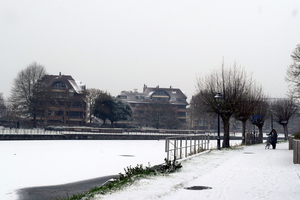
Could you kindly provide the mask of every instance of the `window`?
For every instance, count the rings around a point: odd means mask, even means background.
[[[159,90],[157,92],[156,90],[153,94],[153,96],[157,95],[158,96],[169,96],[165,91]]]
[[[118,97],[121,99],[127,99],[127,96],[125,95],[119,95]]]
[[[55,82],[53,86],[54,89],[66,89],[66,86],[64,82],[60,81],[59,82]]]
[[[142,110],[138,110],[134,111],[134,114],[138,116],[140,116],[144,115],[144,111]]]
[[[168,99],[169,101],[170,97],[165,91],[159,90],[157,91],[156,91],[152,94],[151,98],[154,100],[159,100],[157,101],[163,100],[167,101]]]
[[[83,117],[83,113],[82,112],[70,111],[68,114],[69,118],[76,119],[82,119]]]
[[[80,108],[84,108],[85,107],[83,102],[74,102],[72,105],[72,107]]]
[[[186,99],[184,98],[177,98],[177,101],[186,101]]]
[[[186,106],[184,105],[178,105],[178,109],[186,109]]]
[[[135,100],[136,99],[144,100],[146,98],[143,96],[135,96]]]
[[[56,116],[63,116],[63,111],[56,111]]]
[[[55,116],[55,111],[51,110],[49,110],[48,113],[48,115],[53,116]]]
[[[186,113],[184,112],[178,112],[177,115],[178,113],[178,117],[186,117]]]

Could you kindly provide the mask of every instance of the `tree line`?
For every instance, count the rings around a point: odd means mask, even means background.
[[[298,111],[298,108],[300,97],[300,43],[291,54],[292,64],[287,69],[286,80],[289,84],[288,98],[280,98],[270,101],[270,98],[263,92],[263,88],[253,79],[251,75],[246,73],[245,70],[235,64],[231,67],[225,67],[224,62],[222,64],[221,69],[216,70],[205,76],[198,79],[196,95],[192,98],[191,105],[191,112],[195,115],[203,115],[209,113],[219,114],[222,120],[224,130],[223,147],[230,147],[230,139],[229,135],[230,131],[230,119],[234,118],[242,123],[242,143],[245,143],[246,126],[246,122],[249,121],[254,125],[258,127],[259,133],[259,142],[262,143],[263,137],[262,129],[266,120],[271,117],[274,121],[283,126],[285,140],[288,140],[288,128],[287,128],[290,118],[294,116]],[[222,99],[216,99],[215,97],[217,93],[222,94]]]
[[[270,102],[268,97],[263,91],[262,86],[257,83],[251,75],[247,73],[244,69],[236,64],[230,67],[225,66],[224,61],[219,69],[197,79],[196,93],[192,98],[190,104],[190,112],[192,116],[214,115],[219,114],[222,120],[224,130],[223,147],[229,147],[230,120],[234,119],[241,122],[242,126],[243,143],[245,142],[246,124],[249,121],[259,129],[259,141],[262,142],[263,134],[262,129],[266,120],[271,117],[284,128],[285,140],[288,136],[288,130],[287,128],[290,118],[296,114],[298,110],[300,95],[300,43],[291,54],[292,64],[288,66],[285,79],[289,83],[288,98],[276,99]],[[13,83],[9,100],[10,104],[6,104],[2,94],[0,94],[0,101],[1,119],[5,119],[14,120],[20,116],[27,117],[33,113],[38,103],[33,91],[39,79],[47,74],[45,67],[34,62],[18,73]],[[86,91],[86,100],[89,112],[88,120],[91,122],[94,117],[100,118],[105,125],[109,120],[113,125],[116,121],[129,120],[133,120],[133,114],[130,105],[118,98],[98,89],[93,88]],[[166,127],[174,127],[178,123],[174,117],[177,114],[172,111],[171,106],[166,102],[159,102],[156,104],[151,104],[145,105],[142,119],[154,127],[159,128],[162,124]],[[215,99],[216,93],[222,93],[222,99]]]
[[[32,127],[37,127],[37,118],[43,116],[43,112],[50,106],[55,104],[59,104],[55,98],[55,93],[51,92],[49,85],[43,83],[42,78],[47,74],[45,66],[33,62],[24,69],[19,72],[14,80],[9,99],[10,104],[6,104],[2,94],[0,96],[0,109],[4,111],[1,114],[1,120],[4,121],[16,122],[22,119],[27,119],[31,116]],[[94,88],[84,90],[85,101],[87,105],[87,119],[89,123],[98,122],[104,126],[109,126],[114,127],[115,122],[126,121],[133,121],[133,111],[130,105],[121,99],[111,95],[107,92]],[[166,127],[169,128],[178,128],[179,123],[176,119],[176,113],[169,102],[157,101],[143,105],[143,112],[138,120],[148,126],[158,128]],[[77,101],[73,96],[70,96],[69,91],[59,92],[60,98],[67,99],[61,106],[63,106],[62,111],[64,109],[68,111]]]

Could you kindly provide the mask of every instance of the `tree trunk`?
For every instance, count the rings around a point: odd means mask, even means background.
[[[245,140],[246,136],[245,138],[246,132],[245,134],[246,128],[246,123],[247,119],[246,122],[244,119],[242,122],[242,145],[245,145],[246,141]]]
[[[284,136],[285,140],[288,140],[288,131],[287,124],[283,124],[282,127],[283,125],[284,132]]]
[[[36,128],[37,125],[36,120],[37,122],[36,118],[36,114],[34,112],[33,117],[33,128]]]
[[[228,148],[230,147],[230,143],[229,130],[229,119],[225,118],[227,119],[223,119],[222,117],[224,129],[223,145],[221,146],[224,148]]]
[[[262,132],[263,125],[261,126],[257,126],[259,131],[258,142],[259,143],[263,143],[263,130]]]

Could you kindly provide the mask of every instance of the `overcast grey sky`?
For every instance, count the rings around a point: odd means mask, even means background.
[[[287,84],[284,80],[287,66],[292,62],[290,55],[300,40],[300,0],[267,0],[263,1],[253,0],[209,0],[205,1],[197,0],[146,0],[87,0],[83,1],[67,0],[28,0],[24,1],[12,0],[0,0],[0,58],[1,76],[0,93],[3,93],[5,98],[9,96],[12,83],[18,72],[34,61],[45,66],[49,74],[59,74],[72,75],[75,80],[81,80],[89,88],[97,88],[108,92],[115,96],[123,90],[129,90],[138,89],[141,93],[143,85],[166,87],[172,86],[180,89],[185,92],[189,99],[195,92],[196,79],[216,69],[220,68],[223,58],[226,66],[232,66],[235,62],[246,69],[247,73],[252,73],[255,80],[261,84],[268,95],[272,97],[284,97],[287,90]]]

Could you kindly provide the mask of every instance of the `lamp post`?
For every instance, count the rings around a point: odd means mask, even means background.
[[[218,150],[222,149],[220,147],[220,105],[219,103],[220,101],[223,97],[221,93],[217,93],[214,98],[215,98],[217,102],[218,112],[218,129],[217,144],[217,148]]]
[[[273,110],[270,110],[271,114],[271,130],[273,130]]]

